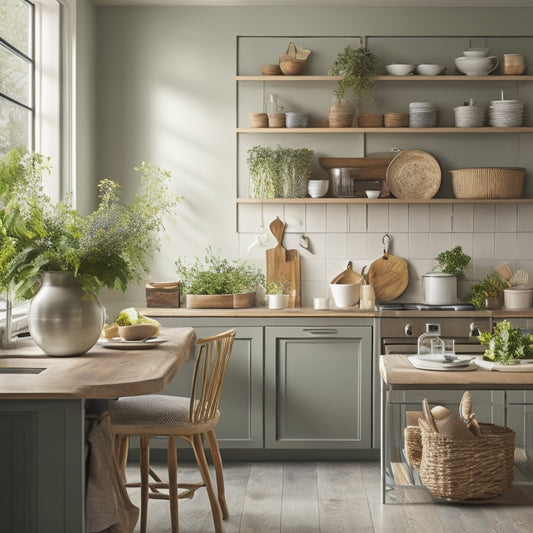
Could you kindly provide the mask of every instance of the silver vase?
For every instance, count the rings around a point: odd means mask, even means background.
[[[47,354],[51,356],[69,356],[80,355],[86,352],[97,342],[102,330],[104,322],[104,310],[97,297],[89,297],[83,292],[81,285],[72,272],[44,272],[41,287],[30,303],[28,320],[29,324],[29,331],[36,344]]]

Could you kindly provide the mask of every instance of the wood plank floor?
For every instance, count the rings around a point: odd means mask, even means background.
[[[434,499],[422,488],[396,490],[386,505],[380,503],[380,471],[378,462],[272,462],[228,463],[224,465],[227,498],[230,516],[224,523],[225,533],[454,533],[524,533],[533,531],[533,487],[515,486],[510,493],[482,504],[453,504],[440,502]],[[212,533],[214,529],[205,490],[200,490],[192,500],[179,500],[180,533]],[[170,531],[169,505],[167,501],[150,500],[148,514],[148,533],[166,533]],[[193,463],[182,463],[177,477],[183,481],[197,480],[199,475]],[[132,463],[127,469],[128,481],[138,479],[138,465]],[[139,489],[128,489],[133,503],[139,505]],[[155,471],[164,477],[166,466],[155,464]]]

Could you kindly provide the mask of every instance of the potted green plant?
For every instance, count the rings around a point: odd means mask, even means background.
[[[271,309],[283,309],[288,307],[291,287],[290,281],[286,280],[271,280],[267,282],[266,291],[268,299],[268,307]]]
[[[496,309],[501,307],[501,297],[503,290],[507,285],[507,281],[496,271],[492,271],[486,275],[486,277],[478,283],[471,287],[471,292],[466,299],[473,304],[476,309]]]
[[[248,156],[247,161],[250,179],[249,192],[251,198],[294,198],[306,196],[308,179],[311,174],[311,167],[314,154],[313,150],[305,148],[285,148],[279,145],[274,149],[269,147],[255,146],[248,150]]]
[[[484,358],[504,365],[515,364],[519,363],[519,359],[533,359],[533,334],[522,334],[520,330],[512,325],[507,319],[494,325],[492,332],[481,332],[479,339],[481,344],[488,347],[484,353]]]
[[[337,103],[341,103],[347,91],[351,91],[356,99],[356,110],[359,111],[361,103],[368,95],[373,103],[375,88],[375,77],[378,72],[378,62],[376,57],[369,49],[364,46],[354,49],[348,44],[341,53],[339,53],[328,73],[330,75],[342,75],[334,91]]]
[[[256,287],[265,285],[265,278],[259,266],[249,261],[243,259],[231,261],[215,254],[211,247],[207,247],[204,258],[196,257],[192,265],[187,265],[181,257],[175,262],[182,295],[185,297],[186,308],[239,308],[255,306]]]
[[[425,303],[432,305],[448,305],[457,302],[457,280],[465,278],[465,270],[470,263],[471,257],[464,253],[463,248],[459,245],[452,249],[444,251],[437,255],[435,259],[437,263],[432,272],[428,272],[422,276]]]
[[[69,199],[55,203],[44,193],[41,176],[48,168],[48,162],[43,156],[13,149],[0,160],[0,289],[13,288],[17,299],[31,299],[29,313],[29,329],[36,343],[51,355],[71,355],[82,353],[94,345],[102,329],[103,310],[98,300],[98,293],[102,288],[126,290],[130,282],[142,282],[148,270],[148,261],[159,247],[159,233],[163,228],[163,216],[172,214],[180,198],[168,192],[170,173],[143,162],[136,170],[140,173],[140,188],[131,204],[121,204],[121,186],[108,179],[99,182],[99,205],[95,211],[84,216],[72,208]],[[88,346],[85,350],[73,347],[83,339]],[[60,294],[69,295],[70,300],[62,302]],[[72,310],[77,304],[80,312]],[[62,287],[58,292],[57,283]]]

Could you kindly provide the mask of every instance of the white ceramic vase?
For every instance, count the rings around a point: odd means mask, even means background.
[[[102,330],[104,322],[104,310],[97,297],[89,297],[83,292],[81,285],[72,272],[44,272],[41,287],[30,303],[28,319],[30,335],[38,346],[47,354],[51,356],[71,356],[80,355],[88,351],[97,342]]]

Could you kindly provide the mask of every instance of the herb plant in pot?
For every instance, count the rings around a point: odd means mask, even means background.
[[[196,257],[193,263],[188,266],[181,257],[176,261],[177,273],[180,283],[182,295],[185,295],[185,303],[187,308],[242,308],[255,306],[257,286],[265,286],[265,278],[260,268],[253,263],[242,259],[231,261],[215,254],[212,248],[208,246],[204,258]]]
[[[247,160],[250,178],[249,193],[251,198],[262,198],[266,199],[279,198],[294,198],[305,197],[307,193],[308,180],[311,174],[311,167],[314,154],[313,150],[302,148],[285,148],[279,145],[274,149],[269,147],[255,146],[249,150]]]
[[[440,270],[427,273],[422,276],[423,282],[424,302],[429,305],[449,305],[457,302],[457,280],[465,278],[465,270],[471,261],[471,257],[464,253],[461,246],[457,246],[450,250],[444,251],[437,255],[435,259],[438,264],[435,268]]]
[[[29,310],[29,329],[33,339],[48,355],[63,356],[83,354],[97,342],[103,327],[104,311],[98,299],[98,293],[102,288],[126,290],[130,283],[143,281],[148,270],[148,260],[155,254],[159,244],[158,234],[163,228],[163,216],[172,214],[180,198],[168,192],[169,173],[144,162],[136,169],[141,173],[140,188],[131,204],[125,205],[120,202],[121,190],[118,184],[110,180],[102,180],[99,184],[99,204],[97,210],[83,217],[72,208],[68,199],[54,204],[44,192],[40,175],[49,168],[47,160],[42,155],[13,150],[0,161],[0,250],[0,288],[14,287],[16,299],[31,299]]]
[[[271,309],[283,309],[288,307],[291,287],[290,281],[286,280],[272,280],[267,283],[266,292],[268,299],[268,307]]]
[[[487,274],[485,278],[478,283],[472,286],[471,291],[467,298],[474,306],[477,310],[486,309],[497,309],[501,307],[502,303],[502,297],[504,288],[508,286],[507,282],[498,271],[494,271]]]

